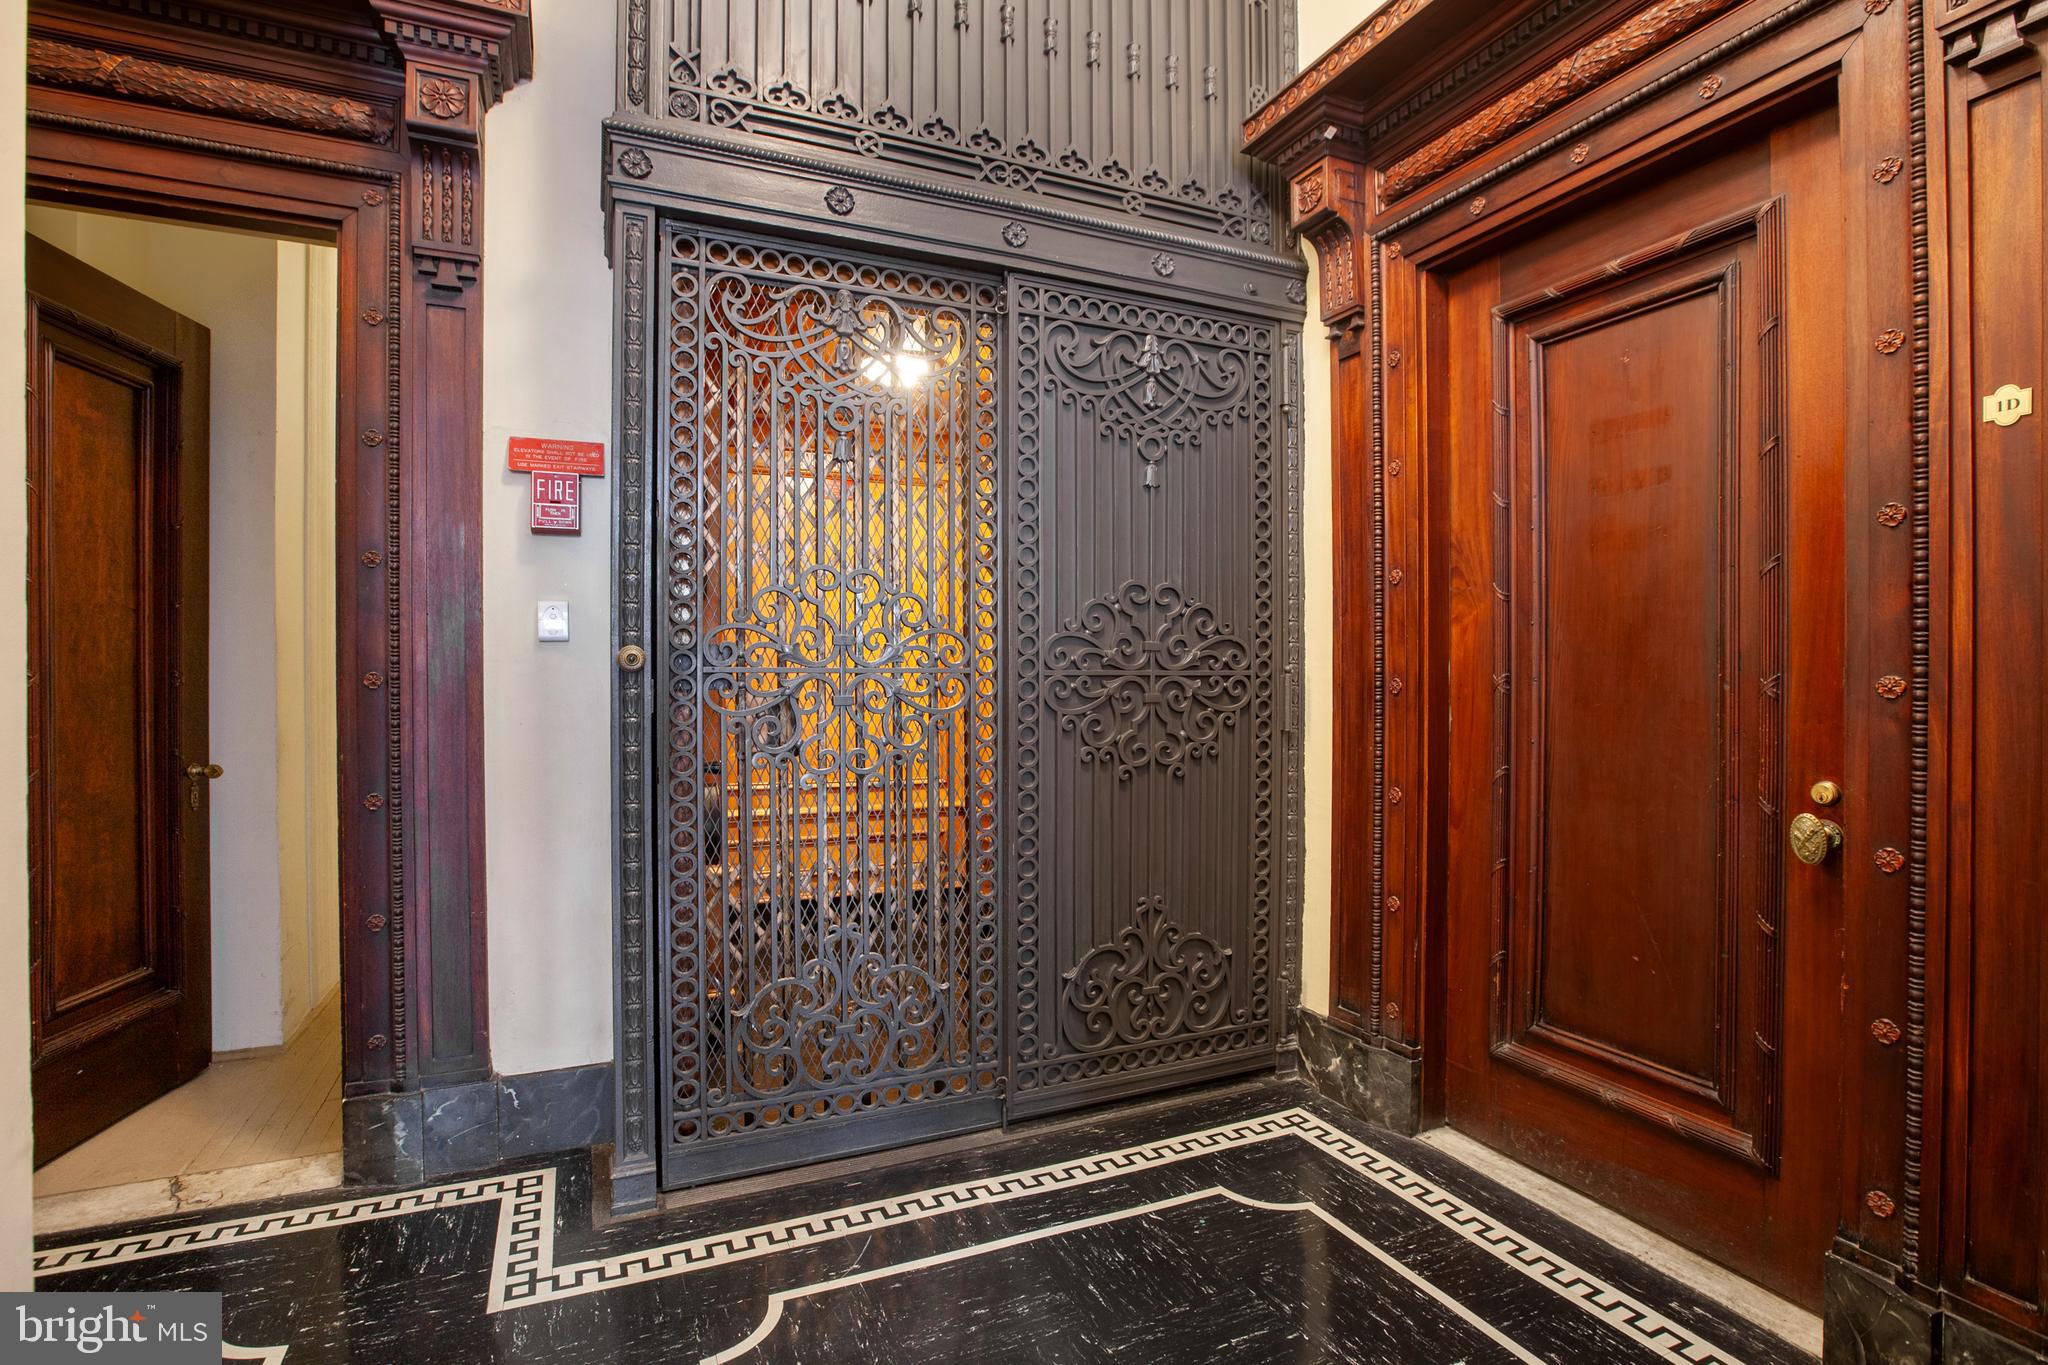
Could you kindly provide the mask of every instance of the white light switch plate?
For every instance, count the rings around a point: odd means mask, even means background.
[[[544,601],[538,602],[538,639],[546,642],[567,641],[570,637],[569,603],[565,601]]]

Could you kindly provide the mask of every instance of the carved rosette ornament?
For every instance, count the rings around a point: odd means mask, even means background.
[[[441,76],[433,76],[422,81],[419,90],[419,104],[421,109],[437,119],[448,120],[461,116],[468,109],[469,99],[466,83]]]
[[[1137,903],[1131,924],[1112,942],[1095,947],[1062,976],[1060,1027],[1066,1043],[1083,1052],[1155,1042],[1241,1020],[1244,1012],[1231,1010],[1231,953],[1208,936],[1188,930],[1169,919],[1163,897],[1148,897]]]
[[[1295,181],[1294,206],[1295,216],[1297,220],[1305,217],[1321,205],[1325,196],[1325,178],[1319,171]]]
[[[1142,768],[1160,768],[1182,777],[1190,763],[1216,757],[1222,732],[1233,727],[1251,698],[1252,658],[1250,649],[1204,605],[1189,601],[1177,587],[1132,581],[1108,596],[1091,601],[1048,642],[1045,658],[1045,697],[1065,731],[1081,737],[1084,761],[1115,767],[1120,780],[1128,781]]]

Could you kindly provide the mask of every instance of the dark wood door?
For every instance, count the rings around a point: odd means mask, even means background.
[[[1835,1070],[1843,850],[1812,866],[1791,855],[1787,826],[1806,813],[1855,830],[1859,792],[1823,805],[1810,789],[1843,777],[1845,380],[1844,259],[1835,117],[1831,111],[1793,121],[1718,158],[1694,156],[1625,197],[1574,211],[1442,281],[1444,419],[1453,512],[1446,1111],[1453,1124],[1795,1299],[1816,1305],[1833,1219],[1838,1098]]]
[[[44,1163],[205,1069],[211,1053],[207,777],[186,772],[207,765],[207,490],[209,339],[205,329],[32,237],[27,244],[29,315],[28,583],[32,1025],[35,1160]]]

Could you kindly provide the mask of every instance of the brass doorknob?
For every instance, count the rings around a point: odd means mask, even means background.
[[[646,649],[637,645],[626,645],[617,652],[616,660],[620,668],[628,672],[638,671],[645,666],[647,658]]]
[[[1792,820],[1789,829],[1789,840],[1795,856],[1804,864],[1816,866],[1821,864],[1843,843],[1843,831],[1839,825],[1810,813],[1801,813]]]
[[[224,770],[220,764],[200,764],[196,763],[187,766],[185,773],[188,778],[196,781],[200,779],[213,780],[221,778],[224,774]]]

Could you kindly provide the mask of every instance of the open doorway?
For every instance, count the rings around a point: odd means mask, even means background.
[[[55,1228],[158,1207],[335,1185],[340,1178],[342,1076],[334,563],[337,252],[327,244],[37,204],[28,207],[31,310],[31,808],[38,1228]]]

